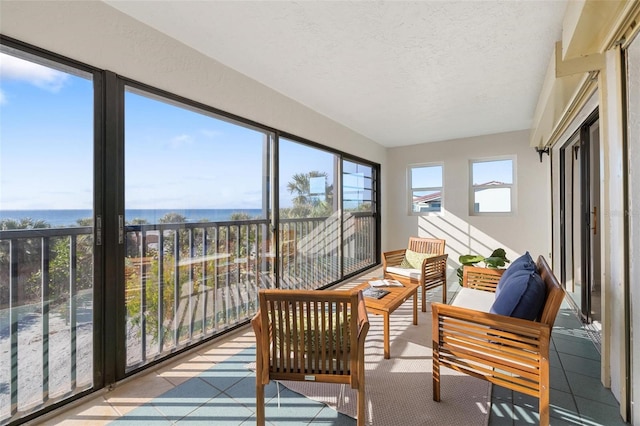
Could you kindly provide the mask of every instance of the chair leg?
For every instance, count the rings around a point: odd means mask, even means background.
[[[361,378],[362,381],[359,386],[357,394],[357,426],[366,426],[366,413],[365,406],[366,408],[365,393],[363,379]]]
[[[539,424],[541,426],[549,426],[550,422],[549,413],[549,408],[547,404],[547,406],[543,408],[542,404],[540,401],[539,416],[540,417]]]
[[[432,383],[433,387],[432,394],[434,401],[439,402],[440,400],[440,370],[439,357],[438,342],[435,338],[432,341]],[[436,318],[434,313],[434,321],[437,321],[437,316]]]
[[[265,410],[264,389],[264,385],[260,383],[256,379],[256,426],[265,426]]]
[[[442,280],[442,303],[445,304],[447,303],[447,290],[446,275],[445,275]]]
[[[545,376],[541,377],[539,387],[540,387],[539,394],[539,422],[540,426],[549,426],[550,419],[549,402],[549,386],[548,373],[545,380]]]

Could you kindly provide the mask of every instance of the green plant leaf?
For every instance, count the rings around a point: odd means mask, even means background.
[[[484,257],[479,255],[461,255],[459,258],[459,262],[463,265],[472,265],[476,263],[484,261]]]
[[[488,268],[496,268],[504,266],[506,262],[505,263],[505,258],[501,257],[488,257],[484,259],[484,262]]]
[[[502,248],[497,248],[499,249],[495,249],[489,257],[494,258],[492,257],[497,257],[502,258],[505,262],[509,263],[510,261],[511,260],[507,259],[505,250]]]

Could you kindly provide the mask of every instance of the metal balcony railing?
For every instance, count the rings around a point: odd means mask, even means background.
[[[267,220],[164,224],[125,225],[124,294],[126,318],[105,322],[111,326],[124,323],[126,330],[126,372],[140,369],[150,362],[207,339],[248,320],[257,311],[257,289],[278,286],[287,288],[314,289],[325,287],[376,263],[375,242],[375,217],[370,213],[346,213],[328,217],[281,220],[276,239]],[[4,424],[93,387],[93,227],[72,227],[0,231],[0,423]]]
[[[91,255],[93,244],[92,227],[76,227],[72,228],[38,229],[0,231],[0,358],[0,421],[4,422],[23,413],[35,411],[51,402],[62,399],[92,386],[92,363],[93,309],[92,282],[93,268]]]

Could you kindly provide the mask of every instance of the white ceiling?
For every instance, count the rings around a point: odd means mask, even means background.
[[[536,104],[555,41],[559,40],[567,0],[438,1],[152,1],[104,0],[111,6],[373,140],[387,147],[407,145],[530,128]]]

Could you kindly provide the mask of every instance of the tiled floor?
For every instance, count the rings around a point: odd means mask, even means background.
[[[550,382],[551,387],[550,398],[551,403],[550,414],[552,425],[564,425],[605,426],[624,425],[619,412],[619,404],[608,389],[604,388],[600,381],[600,355],[586,332],[582,328],[580,322],[565,302],[556,319],[552,335]],[[537,399],[493,385],[492,396],[492,409],[489,426],[538,424],[538,403]]]
[[[255,376],[245,365],[255,360],[254,336],[250,329],[244,328],[183,358],[143,376],[134,378],[45,422],[45,424],[82,425],[100,425],[110,423],[121,425],[169,425],[174,424],[255,425]],[[551,425],[625,425],[619,414],[619,405],[608,389],[603,388],[599,380],[600,356],[576,317],[567,306],[563,306],[556,321],[552,337],[551,370]],[[266,389],[266,416],[271,425],[325,424],[330,425],[355,425],[355,420],[282,387],[278,398],[276,385],[272,382]],[[537,424],[538,403],[537,399],[493,386],[490,426]]]

